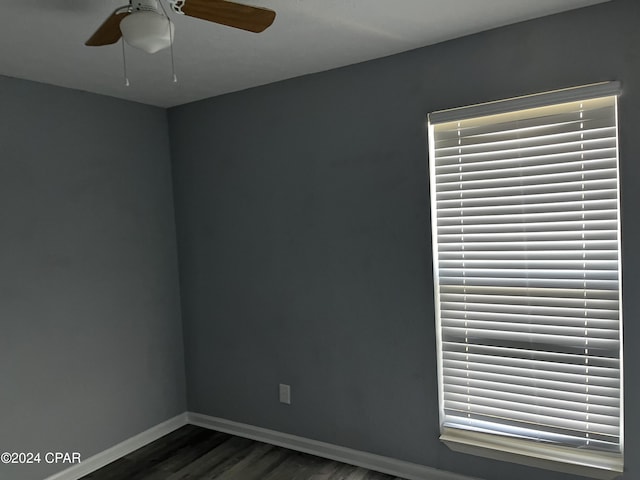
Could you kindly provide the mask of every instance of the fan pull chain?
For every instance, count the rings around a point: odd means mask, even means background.
[[[129,87],[130,83],[128,78],[126,60],[124,40],[124,37],[122,40],[122,45],[123,65],[123,71],[125,82],[125,86]]]
[[[171,20],[165,8],[161,1],[158,1],[159,4],[168,22],[169,33],[170,39],[170,49],[171,61],[172,73],[173,83],[177,83],[178,81],[175,70],[173,41],[174,42],[172,25]],[[171,0],[168,1],[171,3]]]
[[[173,83],[177,83],[178,81],[175,70],[174,54],[173,39],[173,35],[171,27],[171,23],[169,26],[170,38],[170,46],[171,62],[173,79]]]

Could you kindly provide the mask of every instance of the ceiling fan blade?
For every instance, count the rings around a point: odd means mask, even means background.
[[[257,33],[261,32],[271,25],[275,19],[276,13],[272,10],[260,7],[255,7],[236,3],[224,0],[186,0],[181,10],[186,15],[240,29]]]
[[[86,46],[100,46],[112,44],[118,41],[121,37],[120,23],[123,18],[130,14],[128,11],[119,11],[122,9],[118,9],[109,17],[105,21],[85,43]]]

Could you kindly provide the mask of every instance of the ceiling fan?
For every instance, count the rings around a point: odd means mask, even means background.
[[[130,45],[152,54],[173,44],[174,26],[159,0],[129,0],[129,4],[115,10],[84,44],[88,46],[101,46],[115,43],[122,38]],[[172,10],[176,13],[256,33],[262,32],[273,23],[276,13],[269,9],[241,4],[225,0],[167,0]]]

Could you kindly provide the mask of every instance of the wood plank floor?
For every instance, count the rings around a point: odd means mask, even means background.
[[[187,425],[129,454],[82,478],[81,480],[242,480],[403,480],[396,477],[290,450],[214,431],[191,425]]]

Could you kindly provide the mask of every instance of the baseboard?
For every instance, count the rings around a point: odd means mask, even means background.
[[[381,472],[410,480],[478,480],[470,477],[417,464],[326,443],[228,420],[196,413],[188,412],[188,423],[214,430],[239,436],[337,461]]]
[[[77,480],[86,475],[134,451],[187,424],[187,414],[186,412],[167,420],[110,448],[90,457],[75,465],[58,473],[46,478],[45,480]]]
[[[470,477],[417,464],[331,444],[228,420],[191,412],[185,412],[151,428],[58,473],[48,477],[44,480],[77,480],[187,424],[191,424],[235,435],[353,465],[411,480],[478,480]]]

